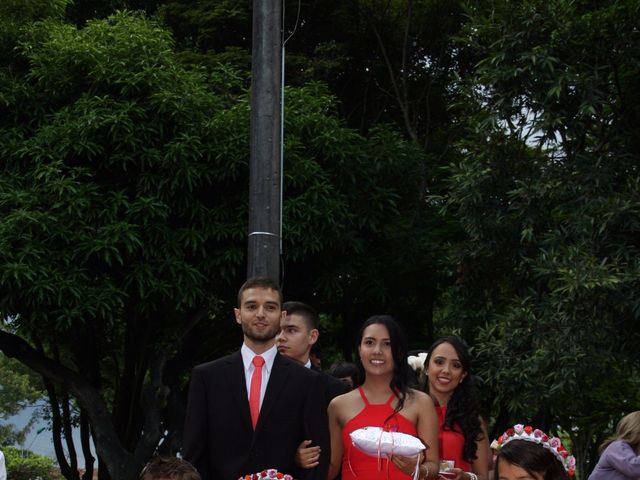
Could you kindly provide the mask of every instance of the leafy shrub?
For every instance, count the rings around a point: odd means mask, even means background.
[[[5,457],[7,473],[7,477],[13,480],[59,480],[63,478],[58,472],[55,461],[45,456],[39,455],[29,451],[12,447],[6,447],[3,451]]]

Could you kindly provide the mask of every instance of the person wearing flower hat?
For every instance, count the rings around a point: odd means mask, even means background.
[[[494,480],[568,480],[575,475],[575,460],[563,446],[560,439],[556,437],[550,437],[541,430],[528,426],[518,424],[509,429],[498,438],[497,444],[498,450],[495,467]]]

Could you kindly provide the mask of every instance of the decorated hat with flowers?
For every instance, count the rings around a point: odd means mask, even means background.
[[[512,428],[507,429],[497,440],[497,448],[500,448],[513,440],[523,440],[537,443],[552,452],[558,460],[563,465],[569,476],[573,477],[575,473],[575,467],[576,463],[575,459],[563,446],[560,439],[556,437],[550,437],[539,429],[535,429],[528,425],[517,424]]]
[[[275,469],[265,469],[260,472],[244,475],[237,480],[273,480],[277,479],[282,480],[294,480],[292,476],[288,474],[284,474],[280,472]]]

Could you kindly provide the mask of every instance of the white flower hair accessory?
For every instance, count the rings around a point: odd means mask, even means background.
[[[427,356],[427,352],[421,352],[416,356],[410,355],[407,359],[409,365],[418,375],[423,370],[425,361]]]
[[[523,440],[537,443],[552,452],[558,460],[563,465],[569,476],[573,477],[575,473],[576,460],[563,446],[560,439],[556,437],[550,437],[539,429],[535,429],[528,425],[517,424],[512,428],[507,429],[497,440],[497,448],[499,449],[508,443],[513,440]]]

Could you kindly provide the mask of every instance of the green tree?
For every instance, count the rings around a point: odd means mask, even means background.
[[[407,319],[417,346],[423,346],[432,334],[432,311],[441,285],[447,283],[450,277],[443,267],[445,238],[456,231],[451,219],[440,215],[436,205],[426,199],[444,188],[442,167],[450,156],[451,125],[449,108],[457,94],[451,87],[455,73],[464,60],[450,40],[459,29],[464,17],[459,1],[378,1],[358,0],[285,2],[286,65],[285,76],[287,85],[305,85],[310,81],[322,81],[338,100],[336,114],[351,127],[368,136],[381,138],[377,131],[380,122],[386,122],[416,144],[413,161],[406,164],[399,154],[397,160],[405,166],[395,172],[379,170],[372,180],[378,182],[387,177],[386,185],[403,199],[383,230],[369,231],[367,244],[360,247],[356,258],[352,252],[340,257],[336,252],[285,265],[296,281],[284,285],[298,287],[287,293],[318,303],[345,326],[339,341],[348,343],[359,323],[373,309],[391,311]],[[209,65],[228,60],[245,72],[249,72],[251,32],[251,3],[210,0],[196,3],[180,0],[170,0],[161,7],[160,16],[174,32],[183,61]],[[393,162],[393,145],[402,139],[387,137],[392,143],[376,145]],[[339,258],[343,266],[326,268],[326,275],[322,274],[328,258]],[[285,137],[296,128],[296,123],[286,124]],[[285,94],[285,109],[295,108]],[[343,344],[346,355],[352,347]],[[286,166],[290,158],[288,152],[284,157]],[[354,228],[352,220],[343,225]],[[312,237],[306,241],[318,242]]]
[[[48,480],[58,480],[62,478],[56,471],[55,462],[49,458],[12,447],[8,447],[3,449],[5,457],[7,473],[7,478],[14,480],[31,480],[35,479]]]
[[[451,166],[451,191],[447,201],[467,234],[467,239],[456,246],[454,258],[462,274],[453,294],[462,302],[451,311],[461,319],[488,324],[479,334],[478,350],[486,382],[490,386],[498,420],[533,418],[544,426],[558,426],[570,433],[577,448],[580,476],[586,476],[595,445],[605,429],[626,411],[637,409],[639,317],[639,230],[640,186],[637,100],[640,75],[637,66],[640,41],[634,33],[640,16],[635,2],[573,2],[560,0],[520,2],[494,1],[474,3],[463,43],[474,46],[479,62],[466,90],[478,106],[460,123],[462,161]]]
[[[0,97],[4,107],[0,122],[0,258],[0,349],[42,375],[50,404],[54,445],[63,476],[78,478],[77,457],[70,427],[79,425],[87,479],[94,473],[89,437],[95,442],[101,478],[133,478],[157,447],[174,453],[179,447],[184,391],[191,364],[223,354],[238,344],[238,332],[228,315],[235,290],[243,278],[248,193],[249,97],[241,72],[222,64],[210,69],[187,68],[178,62],[169,33],[139,14],[122,12],[79,28],[64,22],[64,1],[49,9],[28,11],[22,2],[15,2],[0,15],[5,63],[0,69]],[[385,269],[387,259],[403,260],[391,248],[412,238],[412,224],[402,215],[422,202],[404,183],[424,157],[422,151],[382,125],[367,138],[348,128],[337,118],[335,100],[318,84],[288,90],[286,153],[286,257],[295,278],[312,278],[317,292],[345,271],[339,282],[358,284],[355,306],[374,298],[382,306],[389,298],[378,299],[378,275],[394,276]],[[367,251],[371,252],[367,276],[354,277],[358,264],[367,264]],[[429,253],[422,242],[415,240],[415,252]],[[362,251],[363,258],[341,265]],[[419,286],[408,294],[419,299]]]
[[[447,124],[453,73],[464,64],[464,57],[451,41],[463,22],[464,12],[460,2],[435,0],[326,0],[322,2],[290,0],[284,3],[285,12],[286,64],[285,76],[287,84],[300,85],[315,80],[324,82],[339,100],[340,116],[346,119],[349,125],[363,132],[380,121],[397,123],[409,139],[437,148],[447,138],[443,131]],[[183,0],[168,0],[160,9],[160,15],[171,28],[188,58],[201,63],[232,60],[243,70],[250,70],[251,20],[251,1],[207,0],[195,3]]]
[[[0,419],[6,420],[26,407],[43,398],[44,393],[40,378],[20,363],[0,353]],[[32,426],[35,416],[20,430],[16,430],[15,426],[8,424],[0,424],[0,445],[10,445],[23,442],[26,434]]]
[[[229,218],[230,184],[219,183],[212,189],[213,179],[234,178],[229,161],[213,151],[208,121],[211,113],[224,108],[225,99],[211,91],[202,73],[186,70],[175,63],[169,34],[139,16],[123,13],[79,30],[43,12],[33,12],[35,18],[6,33],[14,36],[2,46],[14,55],[0,75],[4,110],[1,127],[3,170],[0,186],[2,273],[2,350],[42,374],[51,404],[54,444],[63,474],[69,479],[77,475],[77,462],[70,433],[72,423],[79,423],[85,457],[90,464],[89,432],[96,443],[103,477],[107,471],[115,478],[131,478],[158,445],[165,429],[175,432],[181,419],[171,417],[171,402],[179,402],[179,390],[170,393],[162,376],[174,376],[173,384],[179,384],[178,370],[165,367],[193,326],[208,314],[216,301],[213,292],[229,280],[226,274],[239,266],[242,255],[235,239],[243,224],[235,219],[221,228],[222,217]],[[66,442],[71,456],[65,460],[62,442]],[[168,427],[160,419],[168,411]],[[226,257],[214,253],[224,249]]]

